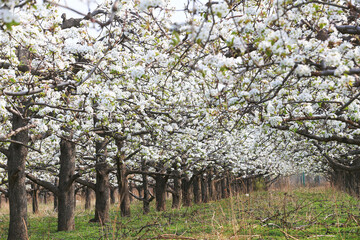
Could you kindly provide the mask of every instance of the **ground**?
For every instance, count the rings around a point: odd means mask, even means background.
[[[142,214],[141,203],[132,203],[132,218],[120,218],[118,206],[114,206],[111,210],[111,222],[102,227],[95,223],[87,223],[94,216],[93,211],[83,210],[83,202],[77,203],[76,220],[76,230],[71,232],[57,232],[57,220],[51,204],[46,205],[42,204],[40,213],[35,215],[29,212],[29,238],[34,240],[43,239],[158,239],[303,239],[360,239],[360,200],[330,187],[320,187],[316,188],[304,188],[284,190],[277,190],[253,192],[248,195],[241,194],[219,201],[196,205],[172,211],[169,200],[166,212],[157,212],[153,210],[146,216]],[[0,239],[6,239],[8,224],[8,208],[3,204],[0,213]]]

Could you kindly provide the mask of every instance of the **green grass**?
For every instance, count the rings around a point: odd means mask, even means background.
[[[360,201],[346,194],[330,188],[304,188],[296,190],[280,191],[255,192],[247,196],[242,194],[223,200],[176,210],[171,210],[169,201],[166,212],[158,212],[152,211],[147,215],[142,215],[142,206],[139,202],[132,204],[132,218],[122,218],[119,214],[119,210],[115,205],[111,210],[111,222],[102,227],[95,223],[87,223],[93,216],[93,211],[86,211],[78,207],[76,213],[76,230],[69,232],[57,232],[57,223],[56,214],[50,210],[43,210],[38,215],[29,214],[29,239],[36,239],[162,239],[360,239]],[[0,213],[0,239],[6,239],[8,223],[8,213],[2,209]]]

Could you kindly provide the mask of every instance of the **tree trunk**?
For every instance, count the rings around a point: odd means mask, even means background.
[[[58,211],[58,199],[57,194],[53,193],[54,201],[54,211]],[[58,188],[58,178],[55,178],[55,184],[54,182],[55,186],[56,187]]]
[[[166,186],[168,178],[160,175],[156,175],[155,180],[156,181],[155,186],[155,192],[156,206],[156,210],[159,211],[165,211],[166,209]]]
[[[38,194],[38,185],[36,185],[33,183],[31,184],[32,190],[32,210],[34,214],[37,214],[39,211]]]
[[[191,202],[190,187],[191,183],[189,178],[185,173],[182,178],[182,185],[181,183],[182,189],[182,198],[183,206],[187,206],[185,207],[191,206]]]
[[[76,151],[74,143],[69,141],[62,138],[60,144],[60,163],[59,184],[58,207],[58,231],[67,231],[74,230],[75,226],[74,212],[75,192],[75,187],[73,183],[74,178],[75,164],[75,155]]]
[[[130,201],[128,181],[126,173],[126,166],[124,161],[125,159],[125,153],[121,150],[123,145],[123,141],[115,140],[118,149],[116,157],[117,171],[118,184],[119,192],[120,204],[121,216],[126,217],[124,216],[128,217],[131,216],[130,205]]]
[[[148,178],[146,174],[142,174],[143,184],[144,200],[143,203],[143,212],[144,214],[148,214],[150,211],[150,198],[149,187]],[[144,171],[148,170],[147,169],[144,163],[142,165],[142,170]]]
[[[87,210],[91,208],[91,188],[89,187],[85,187],[85,210]]]
[[[213,177],[210,175],[212,175],[210,171],[210,174],[208,176],[209,192],[210,198],[211,201],[215,201],[216,199],[216,192],[215,183]]]
[[[95,211],[95,217],[94,221],[103,224],[109,221],[110,198],[110,191],[109,174],[109,170],[108,166],[106,162],[99,162],[96,166],[96,188],[95,192],[96,196]]]
[[[174,180],[174,191],[172,197],[172,207],[173,209],[177,209],[180,208],[182,194],[181,183],[181,178],[180,173],[177,169],[174,173],[175,176],[173,182]]]
[[[134,193],[134,187],[133,182],[129,182],[129,193],[130,191],[133,195]],[[132,195],[129,196],[130,203],[132,203],[134,199]]]
[[[229,191],[227,183],[227,179],[226,176],[223,176],[220,182],[221,194],[221,198],[224,199],[229,197]]]
[[[116,188],[114,187],[110,187],[110,204],[113,205],[116,203],[116,198],[115,196],[116,192]]]
[[[208,186],[207,177],[205,176],[201,178],[201,186],[202,198],[202,202],[206,203],[209,202],[209,190]]]
[[[47,202],[47,191],[45,190],[43,194],[44,198],[44,203],[46,206]]]
[[[193,178],[193,191],[194,199],[194,203],[197,204],[201,203],[201,187],[200,180],[199,176],[197,172],[193,173],[197,175],[194,175]]]
[[[127,216],[131,216],[130,205],[130,199],[128,182],[126,174],[126,169],[125,164],[120,164],[119,180],[119,188],[120,202],[121,216],[125,217]]]
[[[23,240],[28,239],[27,224],[27,196],[25,182],[26,179],[25,174],[25,166],[28,150],[25,146],[17,143],[11,143],[9,147],[8,166],[8,180],[9,188],[8,186],[9,198],[10,218],[8,236],[8,240]],[[26,126],[28,122],[23,116],[13,115],[12,120],[12,129],[15,130],[22,127]],[[29,139],[28,130],[24,130],[13,136],[12,140],[19,142],[27,146]]]

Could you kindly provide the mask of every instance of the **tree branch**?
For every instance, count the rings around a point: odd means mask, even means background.
[[[0,152],[6,156],[8,159],[10,155],[10,151],[9,150],[4,148],[0,148]]]
[[[43,180],[38,179],[34,176],[30,174],[26,173],[26,177],[33,182],[47,189],[56,195],[60,194],[59,193],[59,191],[58,187],[51,183],[46,181],[41,181]]]
[[[347,166],[339,162],[332,158],[328,155],[325,152],[324,154],[324,149],[322,149],[320,145],[314,141],[311,142],[318,148],[318,149],[321,154],[327,161],[334,170],[337,169],[339,169],[353,172],[354,171],[359,171],[360,169],[360,164],[353,166]]]
[[[307,130],[296,130],[296,132],[295,133],[303,136],[310,139],[316,140],[320,142],[336,142],[343,143],[360,146],[360,139],[353,139],[345,137],[341,137],[337,135],[333,135],[329,137],[324,137],[318,136],[314,134],[309,133]],[[289,126],[279,126],[274,128],[282,130],[289,130]]]
[[[299,121],[314,120],[334,120],[344,122],[357,128],[360,128],[360,124],[357,123],[350,120],[346,119],[342,117],[338,117],[320,116],[308,116],[304,117],[299,117],[289,118],[282,120],[285,122]]]
[[[360,34],[360,26],[356,26],[346,25],[336,26],[335,24],[336,29],[343,34]]]
[[[74,181],[80,184],[88,187],[94,190],[95,190],[96,186],[97,185],[89,181],[84,180],[80,178],[78,178]]]
[[[0,135],[0,141],[3,142],[15,135],[16,135],[21,132],[24,131],[28,130],[32,128],[35,128],[36,126],[35,124],[32,124],[22,127],[16,129],[5,135]]]
[[[329,69],[327,70],[319,71],[315,71],[311,72],[311,76],[335,76],[335,71],[337,70],[333,69]],[[346,71],[341,75],[345,74],[350,75],[360,74],[360,68],[353,68],[348,71]]]

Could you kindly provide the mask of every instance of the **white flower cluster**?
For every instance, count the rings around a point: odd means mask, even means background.
[[[164,3],[163,0],[141,0],[139,5],[139,9],[143,11],[147,10],[150,7],[159,7],[163,6]]]
[[[213,12],[219,17],[223,17],[228,14],[229,10],[227,4],[225,2],[221,2],[223,3],[214,4],[212,7]]]
[[[209,36],[209,34],[211,31],[212,24],[209,22],[205,23],[204,24],[204,25],[198,29],[198,31],[197,40],[201,40],[202,42],[206,42],[208,40]]]
[[[296,68],[295,73],[299,76],[311,76],[311,70],[309,66],[305,65],[300,65]]]
[[[143,67],[139,66],[135,67],[130,69],[130,73],[131,77],[135,78],[136,79],[141,78],[145,73],[145,69]]]
[[[19,22],[19,20],[18,16],[14,15],[7,9],[0,9],[0,20],[1,20],[6,23],[9,23],[13,21],[15,22]]]

